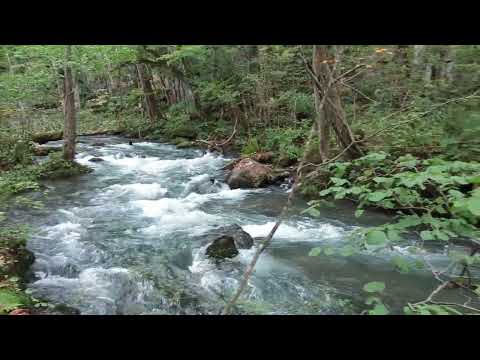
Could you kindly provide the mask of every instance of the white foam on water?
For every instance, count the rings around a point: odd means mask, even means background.
[[[174,169],[180,168],[183,172],[190,173],[205,166],[215,168],[222,164],[224,160],[220,157],[216,157],[213,155],[208,153],[203,156],[191,159],[164,160],[154,157],[147,157],[143,158],[139,157],[121,157],[113,155],[104,156],[103,159],[113,165],[121,167],[123,171],[140,171],[149,174],[155,175]]]
[[[137,281],[131,272],[127,269],[119,267],[108,268],[96,267],[83,270],[80,274],[78,278],[67,278],[56,275],[47,276],[33,283],[33,288],[41,291],[43,290],[48,292],[53,289],[57,289],[54,295],[59,296],[71,303],[78,301],[83,313],[106,314],[114,314],[128,308],[129,305],[136,303],[138,304],[143,302],[145,297],[153,288],[152,284]],[[58,291],[59,287],[62,291]]]
[[[116,197],[121,196],[127,194],[132,196],[137,199],[153,200],[165,195],[167,193],[167,189],[160,186],[160,184],[154,183],[136,183],[132,184],[128,184],[124,185],[115,184],[110,186],[106,188],[104,194],[102,195]]]
[[[208,201],[215,200],[242,200],[247,196],[252,193],[258,192],[257,190],[235,189],[231,190],[226,184],[222,189],[217,192],[210,193],[204,194],[199,194],[194,192],[187,195],[184,199],[192,202],[196,204],[202,204]]]
[[[191,232],[197,228],[202,228],[203,231],[213,223],[219,220],[219,216],[209,214],[195,208],[200,204],[183,199],[163,198],[159,200],[141,200],[133,201],[132,204],[142,209],[144,216],[156,219],[154,224],[140,231],[149,235],[164,234],[172,231],[181,230],[185,230]]]
[[[275,238],[279,238],[290,241],[317,241],[325,239],[340,238],[344,233],[343,229],[327,223],[317,224],[312,228],[305,228],[293,226],[281,223],[275,234]],[[250,224],[242,226],[243,230],[250,234],[253,237],[265,237],[268,235],[275,224],[275,222],[269,222],[265,224]]]

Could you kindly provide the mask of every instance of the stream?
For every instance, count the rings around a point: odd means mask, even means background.
[[[77,161],[95,169],[92,173],[71,179],[45,182],[49,192],[41,197],[45,208],[38,210],[15,210],[15,221],[31,224],[35,230],[28,242],[28,248],[35,253],[34,276],[28,287],[34,296],[77,308],[83,314],[218,314],[238,286],[246,266],[252,259],[255,249],[241,250],[238,256],[217,265],[204,256],[205,248],[198,239],[207,231],[221,225],[238,224],[253,237],[267,236],[288,196],[285,187],[273,187],[262,189],[231,189],[223,182],[224,172],[220,170],[230,159],[194,149],[178,149],[173,145],[137,140],[131,146],[128,139],[110,136],[81,137],[77,149]],[[300,214],[307,204],[299,200],[294,205],[292,215],[279,228],[270,246],[261,257],[239,305],[241,313],[258,314],[348,314],[362,312],[367,295],[361,288],[368,281],[384,281],[387,287],[382,297],[393,313],[401,313],[405,302],[423,300],[438,284],[426,270],[417,270],[404,274],[397,271],[391,263],[391,257],[406,251],[408,245],[380,253],[364,253],[347,257],[339,255],[310,257],[308,253],[313,247],[327,245],[337,248],[348,243],[347,234],[356,227],[375,225],[387,220],[386,216],[367,212],[361,219],[354,218],[352,205],[322,208],[320,219]],[[429,254],[431,261],[441,264],[446,261],[442,248]],[[102,158],[101,162],[89,162],[92,157]],[[62,142],[51,142],[46,145],[60,145]]]

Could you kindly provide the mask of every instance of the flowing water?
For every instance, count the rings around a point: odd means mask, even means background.
[[[152,142],[138,142],[128,146],[128,139],[116,137],[82,137],[78,147],[77,161],[92,167],[95,172],[75,178],[47,182],[48,193],[42,197],[45,207],[41,210],[16,211],[16,220],[34,225],[36,231],[27,244],[37,257],[33,268],[36,278],[28,285],[35,296],[76,307],[83,314],[218,314],[238,285],[246,266],[252,258],[255,248],[240,251],[238,256],[219,265],[204,257],[205,246],[200,240],[203,233],[220,225],[238,224],[253,237],[267,236],[288,196],[286,189],[279,187],[247,190],[239,189],[232,190],[223,182],[224,174],[220,169],[229,159],[192,149],[178,149],[174,146]],[[347,243],[346,235],[355,227],[376,224],[384,220],[377,214],[366,214],[361,222],[353,217],[351,206],[324,209],[319,219],[299,214],[306,204],[298,200],[292,215],[278,230],[271,245],[261,257],[240,305],[240,312],[264,314],[346,314],[360,311],[365,297],[361,286],[371,280],[385,281],[388,285],[383,298],[394,312],[399,312],[405,301],[421,301],[437,285],[430,275],[421,271],[402,274],[395,270],[389,259],[405,248],[379,254],[362,254],[348,257],[336,256],[307,256],[312,247],[330,244],[337,248]],[[442,250],[431,254],[432,260],[443,261]],[[102,162],[89,162],[92,157],[102,158]]]

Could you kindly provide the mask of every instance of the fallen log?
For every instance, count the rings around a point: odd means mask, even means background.
[[[40,144],[44,144],[50,141],[55,141],[62,140],[63,138],[63,131],[58,131],[60,132],[48,132],[40,133],[32,135],[32,141],[37,143]]]
[[[48,132],[33,134],[32,137],[32,141],[39,144],[44,144],[50,141],[57,141],[63,139],[63,131],[58,131],[56,132]],[[76,136],[85,136],[106,135],[118,135],[123,133],[119,130],[99,130],[94,132],[81,134]]]

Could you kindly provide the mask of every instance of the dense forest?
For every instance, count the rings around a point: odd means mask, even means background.
[[[120,46],[112,45],[22,46],[0,45],[0,314],[94,313],[105,314],[171,313],[180,314],[370,314],[441,315],[480,314],[480,54],[480,45],[157,45]],[[122,192],[111,198],[100,197],[120,187],[136,192],[127,200],[157,222],[129,224],[139,210],[110,216],[111,210],[83,215],[126,195]],[[302,268],[301,276],[291,271],[287,278],[264,268],[281,257],[283,263]],[[101,216],[110,227],[102,233],[102,246],[93,242]],[[206,244],[184,239],[199,226],[210,226],[197,234]],[[200,256],[207,269],[200,281],[193,277]],[[80,249],[70,256],[71,247],[59,249],[66,240]],[[62,294],[53,296],[50,282],[56,280]],[[207,274],[223,285],[206,286]],[[184,268],[176,263],[181,254],[189,257]],[[70,213],[68,220],[55,222],[61,211]],[[85,259],[78,254],[97,246]],[[173,255],[164,249],[180,247],[185,245]],[[89,218],[88,226],[73,217]],[[142,309],[132,307],[141,301]],[[182,177],[181,187],[174,182]]]

